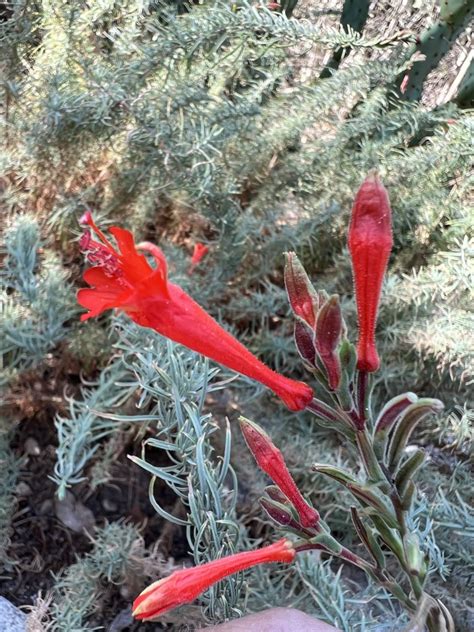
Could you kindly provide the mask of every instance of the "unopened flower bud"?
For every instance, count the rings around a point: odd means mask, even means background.
[[[341,377],[341,365],[339,357],[338,348],[339,342],[342,334],[343,326],[342,314],[338,296],[334,294],[321,308],[318,314],[316,325],[316,332],[315,341],[318,354],[323,364],[327,374],[329,386],[332,390],[336,390],[339,385]]]
[[[348,244],[352,262],[356,296],[359,331],[357,350],[358,359],[357,367],[360,371],[373,372],[379,368],[380,362],[375,343],[375,331],[378,308],[383,280],[393,243],[391,221],[391,210],[387,192],[376,175],[372,174],[366,178],[356,195],[352,211],[348,237]]]
[[[259,466],[273,481],[294,507],[299,517],[300,524],[305,527],[313,527],[319,522],[319,513],[306,502],[291,475],[287,467],[282,454],[262,428],[255,423],[243,417],[240,417],[240,425],[246,442],[256,461]]]
[[[285,505],[289,504],[288,498],[285,496],[278,486],[274,485],[270,485],[265,487],[265,491],[270,498],[275,501],[281,504]]]
[[[285,254],[285,284],[290,304],[294,313],[310,326],[310,328],[314,328],[319,305],[319,299],[316,291],[310,281],[303,266],[294,252],[289,252]]]
[[[314,338],[314,332],[303,320],[296,316],[294,331],[294,337],[296,346],[299,353],[303,360],[309,365],[313,367],[315,366],[316,358],[316,352]]]
[[[284,505],[276,501],[266,498],[261,498],[260,503],[263,508],[268,515],[273,521],[282,526],[286,526],[291,525],[294,520],[290,510]]]

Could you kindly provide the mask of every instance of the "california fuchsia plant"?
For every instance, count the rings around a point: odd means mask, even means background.
[[[150,243],[135,244],[131,232],[115,227],[110,229],[116,246],[98,229],[89,213],[82,220],[88,227],[80,243],[93,267],[83,274],[91,289],[79,290],[79,303],[90,311],[83,320],[113,307],[125,311],[134,321],[267,386],[293,411],[309,410],[323,426],[340,433],[343,441],[357,452],[365,474],[361,480],[352,473],[329,464],[313,463],[313,470],[338,482],[351,494],[354,504],[349,509],[356,534],[367,555],[362,556],[341,545],[319,514],[325,507],[313,508],[309,500],[301,494],[286,465],[283,456],[266,432],[254,422],[241,417],[240,426],[247,444],[259,466],[273,481],[260,501],[264,510],[286,537],[258,550],[240,553],[190,569],[178,571],[146,588],[134,602],[134,616],[143,620],[154,620],[166,611],[194,600],[199,594],[228,575],[264,562],[292,562],[299,551],[317,550],[358,567],[399,600],[412,617],[409,630],[454,631],[452,618],[445,606],[425,592],[429,561],[408,521],[416,489],[413,478],[425,459],[421,451],[407,454],[406,445],[414,429],[423,418],[444,408],[439,399],[419,399],[413,392],[397,396],[376,412],[371,409],[372,375],[380,366],[375,339],[376,320],[383,280],[392,246],[391,212],[387,193],[375,173],[366,178],[355,197],[348,238],[354,276],[359,332],[356,346],[349,339],[338,296],[314,288],[295,253],[286,254],[285,284],[295,319],[295,342],[302,359],[314,382],[313,387],[280,375],[263,364],[191,299],[181,288],[168,281],[166,260],[160,249]],[[151,266],[144,253],[152,255],[156,266]],[[90,228],[98,239],[91,238]]]

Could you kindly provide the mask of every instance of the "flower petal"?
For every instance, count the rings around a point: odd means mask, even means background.
[[[117,291],[123,291],[123,287],[119,284],[118,280],[105,272],[102,266],[96,266],[88,269],[83,273],[83,277],[84,281],[94,288],[117,288]]]
[[[131,282],[138,282],[153,272],[145,257],[137,252],[133,236],[130,231],[117,227],[111,227],[109,231],[115,238],[119,247],[121,253],[122,267],[127,280]]]
[[[81,316],[81,320],[85,320],[88,318],[97,316],[106,310],[122,305],[131,293],[130,291],[112,287],[108,289],[80,289],[77,294],[78,303],[83,307],[89,310],[89,313]]]

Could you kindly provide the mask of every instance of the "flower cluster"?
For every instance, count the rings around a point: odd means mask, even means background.
[[[428,626],[435,615],[420,607],[428,598],[422,590],[428,569],[416,536],[408,532],[404,515],[410,508],[414,492],[413,478],[424,459],[419,452],[407,458],[404,452],[411,433],[425,415],[442,410],[442,402],[408,393],[390,400],[374,420],[370,408],[370,376],[380,365],[375,340],[376,321],[383,280],[392,246],[391,211],[387,193],[376,174],[370,174],[355,196],[348,236],[348,244],[352,262],[358,318],[358,339],[356,347],[349,341],[339,299],[314,288],[295,253],[286,253],[285,283],[289,300],[295,319],[295,343],[306,367],[318,383],[317,396],[309,385],[278,374],[262,363],[208,314],[183,290],[169,281],[166,260],[158,246],[145,242],[136,245],[130,232],[117,227],[110,228],[114,244],[97,227],[89,212],[81,219],[86,229],[80,246],[93,266],[83,274],[91,288],[79,290],[78,301],[90,311],[82,319],[97,316],[107,309],[119,308],[140,325],[147,327],[268,387],[293,411],[307,410],[315,415],[320,423],[342,434],[358,451],[365,474],[364,481],[336,466],[314,463],[313,471],[338,481],[362,508],[351,507],[351,515],[356,532],[372,561],[368,562],[339,543],[319,514],[297,487],[281,452],[258,424],[241,417],[240,426],[245,440],[259,467],[273,481],[259,502],[274,524],[298,540],[283,539],[257,550],[242,552],[192,568],[179,570],[147,587],[134,601],[133,614],[138,619],[152,621],[168,610],[192,601],[213,584],[232,574],[259,564],[274,562],[292,563],[298,551],[317,549],[359,567],[402,602],[418,621],[420,612],[428,612]],[[392,552],[409,578],[409,590],[405,589],[391,573],[385,562],[386,551]],[[433,609],[446,629],[450,629],[449,614],[444,607],[431,600]],[[207,246],[196,244],[190,270],[201,261],[207,251]],[[365,526],[368,519],[372,520],[372,527]]]

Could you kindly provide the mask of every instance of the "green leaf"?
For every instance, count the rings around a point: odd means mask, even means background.
[[[396,424],[388,445],[388,453],[387,460],[390,471],[395,471],[411,435],[416,426],[428,415],[434,413],[439,413],[445,407],[441,401],[436,399],[424,398],[406,408]]]

